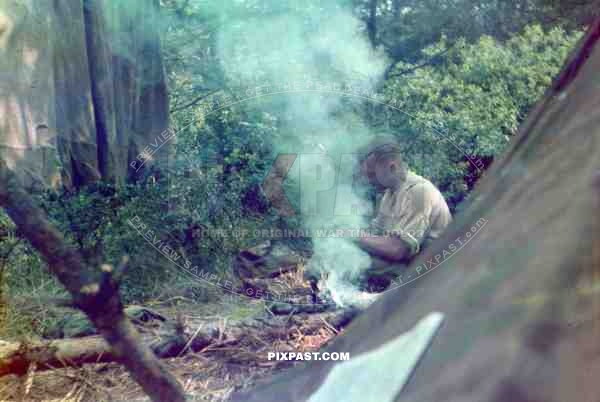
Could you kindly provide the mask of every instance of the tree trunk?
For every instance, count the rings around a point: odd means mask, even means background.
[[[367,22],[366,25],[367,27],[368,37],[372,47],[376,49],[377,43],[376,44],[377,36],[377,0],[370,0],[369,2]]]

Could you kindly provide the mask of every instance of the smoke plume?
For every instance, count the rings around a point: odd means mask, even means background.
[[[357,230],[368,224],[369,208],[365,201],[364,189],[354,183],[355,153],[370,140],[371,134],[357,116],[356,110],[365,102],[364,96],[359,96],[362,90],[371,89],[384,72],[385,62],[384,57],[372,49],[360,27],[364,25],[347,10],[335,4],[298,10],[291,5],[286,6],[275,0],[269,7],[278,11],[269,16],[263,15],[241,19],[236,23],[222,27],[218,35],[218,50],[228,79],[239,83],[240,88],[262,88],[260,99],[255,100],[265,111],[275,114],[282,122],[283,137],[272,143],[277,153],[295,153],[299,155],[285,180],[298,184],[300,211],[304,224],[313,237],[314,253],[308,268],[317,274],[324,273],[328,276],[326,284],[334,300],[339,304],[355,304],[359,293],[353,283],[370,266],[370,257],[347,236],[338,236],[336,229]],[[341,93],[347,88],[361,89]]]

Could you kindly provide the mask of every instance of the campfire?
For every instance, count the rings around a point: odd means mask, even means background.
[[[364,309],[377,298],[378,294],[361,291],[347,279],[343,278],[334,270],[319,269],[319,265],[324,261],[312,262],[318,257],[312,256],[308,258],[299,256],[290,250],[283,254],[274,252],[269,241],[254,248],[242,251],[238,257],[237,264],[237,270],[241,275],[245,289],[251,289],[250,294],[273,295],[274,302],[269,307],[274,314],[317,313],[348,308]],[[312,270],[306,268],[312,264]]]

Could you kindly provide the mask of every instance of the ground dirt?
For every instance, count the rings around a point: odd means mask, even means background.
[[[210,346],[201,351],[162,361],[181,383],[191,400],[216,402],[226,400],[233,391],[248,387],[275,374],[303,362],[277,362],[267,360],[267,351],[287,350],[316,351],[337,334],[324,324],[322,330],[311,334],[302,334],[301,328],[291,335],[287,334],[277,341],[256,339],[255,343],[248,345],[221,346],[212,350]],[[23,377],[11,376],[0,378],[0,401],[124,401],[147,400],[141,389],[131,378],[125,369],[116,363],[87,364],[81,368],[59,368],[48,370],[30,370],[29,374]],[[216,326],[228,326],[245,319],[269,315],[264,302],[251,300],[238,296],[222,296],[218,301],[211,303],[197,303],[183,298],[163,302],[148,306],[166,316],[172,317],[177,316],[185,322],[186,328],[194,328],[209,320]]]

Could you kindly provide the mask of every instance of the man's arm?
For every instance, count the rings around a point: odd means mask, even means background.
[[[406,260],[419,252],[421,244],[429,228],[432,205],[430,194],[424,185],[417,185],[402,203],[390,203],[391,209],[379,210],[379,215],[371,224],[380,232],[388,232],[388,235],[363,237],[359,239],[358,244],[362,249],[375,256],[394,262],[400,262]]]
[[[370,254],[394,262],[401,262],[411,255],[411,249],[401,238],[394,236],[371,236],[367,237],[362,237],[358,239],[357,244],[364,250]]]

